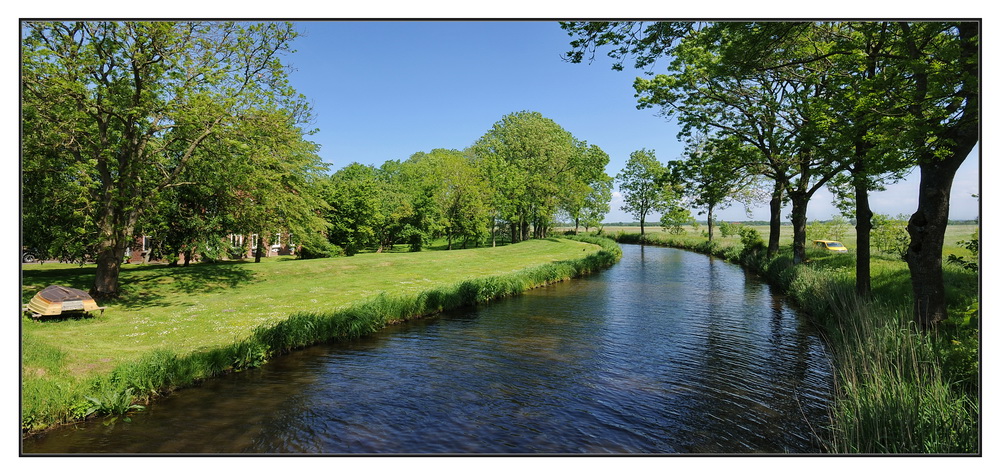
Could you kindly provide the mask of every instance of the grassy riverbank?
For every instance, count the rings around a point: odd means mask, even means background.
[[[836,395],[832,407],[828,451],[842,453],[914,454],[931,453],[976,453],[980,451],[979,430],[979,290],[978,273],[946,263],[945,272],[950,319],[931,335],[914,330],[911,318],[912,295],[907,265],[897,257],[876,254],[872,260],[873,298],[863,301],[854,295],[854,255],[808,250],[806,264],[793,266],[790,247],[785,245],[773,260],[744,248],[739,239],[710,243],[703,236],[647,233],[644,243],[688,249],[713,255],[741,264],[757,272],[793,298],[825,331],[836,362]],[[639,243],[640,234],[616,230],[607,235],[623,243]],[[957,232],[952,240],[968,240],[968,233]],[[944,255],[963,249],[953,242]]]
[[[534,240],[504,247],[415,253],[371,254],[316,260],[265,259],[261,263],[233,262],[176,268],[154,265],[129,265],[122,271],[123,294],[102,316],[83,319],[36,321],[22,317],[22,430],[30,432],[93,415],[122,413],[132,405],[145,402],[151,397],[217,374],[257,366],[276,354],[319,342],[362,336],[395,322],[512,295],[528,289],[606,268],[620,259],[620,249],[611,240],[580,237],[582,241],[558,240]],[[26,266],[22,272],[22,302],[27,302],[39,289],[55,284],[87,289],[93,278],[93,267],[46,264]]]

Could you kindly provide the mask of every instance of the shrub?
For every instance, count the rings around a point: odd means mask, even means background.
[[[106,415],[121,415],[133,410],[142,410],[146,407],[137,404],[133,404],[134,397],[132,388],[126,388],[122,390],[111,388],[99,389],[99,393],[95,396],[86,396],[85,399],[91,403],[83,412],[87,415],[93,414]]]
[[[807,226],[807,235],[811,240],[824,239],[843,240],[850,227],[849,222],[841,215],[836,215],[830,220],[822,222],[818,221],[809,222]]]
[[[236,259],[243,258],[247,250],[246,245],[240,246],[234,246],[228,239],[214,238],[206,241],[197,247],[198,254],[201,261],[207,263],[215,263],[223,261],[227,259]]]
[[[326,237],[317,234],[313,235],[311,234],[306,237],[301,244],[297,254],[299,259],[310,259],[335,257],[344,255],[344,250],[330,242]]]
[[[718,228],[722,237],[727,237],[736,235],[743,226],[741,224],[722,221],[719,224]]]
[[[743,254],[746,255],[758,253],[764,249],[764,243],[759,232],[753,228],[747,227],[741,227],[738,232],[741,237],[741,242],[743,246]]]
[[[408,242],[410,252],[418,252],[422,250],[424,244],[427,239],[423,231],[412,227],[408,226],[404,233],[407,237],[407,244]]]
[[[885,215],[875,214],[872,219],[871,244],[876,250],[904,259],[909,245],[909,235],[906,229],[906,220],[904,215],[893,219]]]

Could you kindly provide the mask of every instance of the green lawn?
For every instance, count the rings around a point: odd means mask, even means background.
[[[162,348],[180,354],[231,344],[248,336],[255,327],[280,321],[297,311],[325,311],[343,307],[383,292],[391,294],[412,294],[483,276],[497,275],[556,261],[577,259],[601,250],[597,245],[565,240],[535,240],[494,248],[408,253],[367,253],[350,257],[310,260],[266,258],[260,263],[241,261],[170,268],[162,265],[125,265],[121,277],[124,294],[118,301],[98,303],[109,307],[102,316],[82,319],[38,321],[22,316],[22,340],[25,350],[22,372],[26,378],[56,373],[74,379],[109,371],[122,362]],[[52,284],[90,289],[95,267],[49,263],[25,265],[22,270],[22,302],[27,303],[36,292]]]

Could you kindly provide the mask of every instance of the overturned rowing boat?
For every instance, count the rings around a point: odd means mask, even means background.
[[[104,307],[99,306],[93,298],[86,292],[78,289],[55,285],[47,287],[36,294],[24,308],[24,312],[30,312],[32,317],[53,316],[69,313],[88,313],[99,309],[103,313]]]

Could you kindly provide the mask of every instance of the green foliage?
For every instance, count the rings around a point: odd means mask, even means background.
[[[980,139],[980,23],[956,21],[887,22],[653,22],[567,22],[562,25],[574,38],[568,58],[575,63],[602,47],[609,47],[616,70],[628,56],[636,59],[637,68],[653,64],[657,58],[671,58],[665,73],[635,80],[639,108],[656,108],[682,125],[681,136],[712,135],[734,139],[757,150],[744,158],[748,173],[762,175],[775,184],[773,199],[792,202],[793,263],[805,262],[806,210],[813,194],[828,182],[861,220],[868,213],[867,193],[902,176],[917,165],[921,173],[921,199],[910,228],[883,219],[872,229],[872,243],[882,251],[905,259],[914,273],[872,277],[872,292],[892,288],[891,300],[906,295],[905,288],[917,293],[905,311],[925,330],[947,314],[945,270],[941,270],[941,244],[947,222],[947,197],[954,173]],[[839,450],[866,452],[971,452],[978,448],[974,422],[978,415],[978,405],[964,395],[950,395],[948,379],[936,370],[912,372],[891,360],[870,379],[860,372],[859,385],[844,392],[859,398],[837,415],[849,429],[865,429],[858,434],[840,434]],[[750,253],[742,259],[782,286],[799,283],[801,294],[811,302],[830,303],[831,299],[813,293],[828,276]],[[851,268],[823,269],[839,288],[849,281]],[[922,355],[924,343],[879,349],[864,358],[876,358],[889,349],[902,349]],[[811,235],[835,236],[841,231],[824,224],[812,228]],[[866,288],[868,266],[856,266],[858,290]],[[950,262],[970,270],[975,264],[956,254]],[[877,331],[851,339],[851,343],[878,339]],[[774,229],[769,254],[777,253],[778,237]],[[979,243],[965,242],[965,249],[975,255]],[[910,233],[916,246],[909,247]]]
[[[645,233],[644,226],[647,215],[653,212],[661,213],[661,227],[679,233],[684,225],[694,223],[694,219],[682,202],[682,186],[674,175],[656,159],[654,152],[643,149],[632,152],[624,168],[616,177],[619,189],[623,193],[624,204],[622,210],[631,213],[634,218],[640,221],[641,234]]]
[[[807,226],[806,236],[810,239],[817,240],[833,240],[842,241],[850,229],[850,223],[845,219],[843,215],[835,215],[831,220],[823,221],[811,221]]]
[[[435,237],[444,234],[451,249],[452,242],[460,238],[466,243],[470,240],[477,245],[489,235],[489,218],[492,193],[488,186],[484,173],[467,153],[455,150],[435,149],[428,153],[419,152],[414,154],[407,160],[399,164],[398,180],[406,194],[406,199],[413,203],[412,215],[402,218],[406,226],[401,234],[412,251],[419,251]]]
[[[330,224],[329,241],[343,248],[346,255],[351,256],[364,249],[377,247],[379,240],[377,232],[384,220],[387,212],[378,198],[383,190],[383,185],[376,179],[376,171],[373,167],[356,163],[352,163],[332,174],[325,190],[325,199],[331,206],[326,218]]]
[[[471,147],[477,165],[491,190],[490,208],[493,219],[505,222],[514,242],[528,238],[529,226],[533,238],[544,238],[554,222],[556,214],[560,209],[575,219],[581,216],[588,194],[606,180],[604,168],[610,158],[599,148],[578,140],[556,123],[536,112],[522,111],[504,116]]]
[[[301,241],[297,256],[300,259],[310,259],[335,257],[344,255],[344,250],[338,246],[333,244],[324,236],[317,234],[309,234]]]
[[[617,69],[625,58],[635,57],[637,66],[649,66],[658,58],[670,58],[664,72],[637,78],[633,84],[639,108],[656,108],[682,125],[681,136],[729,138],[753,151],[738,156],[746,174],[761,176],[774,183],[773,199],[791,201],[795,260],[804,261],[807,207],[815,191],[830,184],[852,216],[864,220],[869,211],[867,193],[904,176],[917,165],[922,176],[919,209],[913,216],[926,224],[910,229],[918,245],[909,252],[908,263],[924,272],[911,275],[917,292],[914,319],[926,327],[946,315],[939,245],[947,223],[947,198],[954,174],[980,140],[980,21],[724,22],[568,22],[561,25],[574,37],[568,59],[579,63],[585,55],[607,47]],[[768,253],[775,253],[778,237],[773,234]],[[868,276],[860,275],[859,290],[865,289]],[[869,245],[861,241],[862,257]]]
[[[584,142],[577,144],[573,164],[577,175],[576,180],[569,180],[561,188],[559,197],[561,210],[567,215],[574,224],[584,226],[586,230],[598,226],[610,209],[610,201],[612,197],[613,178],[607,175],[604,170],[610,159],[606,153],[595,145],[588,145]]]
[[[699,214],[707,214],[710,222],[714,222],[714,211],[730,206],[735,201],[750,203],[756,201],[755,194],[759,192],[756,187],[754,174],[748,173],[747,169],[751,164],[745,159],[754,155],[752,150],[735,137],[712,138],[700,136],[688,139],[684,161],[671,161],[668,165],[677,184],[683,187],[683,193],[688,197],[692,206],[700,208]]]
[[[752,253],[758,253],[764,249],[764,243],[759,232],[753,228],[747,227],[739,227],[738,232],[741,238],[741,242],[745,254]]]
[[[610,203],[612,196],[613,178],[605,176],[591,185],[591,190],[584,199],[584,203],[580,213],[580,219],[579,223],[587,232],[591,228],[600,228],[605,216],[610,210]]]
[[[134,391],[131,387],[123,390],[112,388],[99,388],[94,396],[86,396],[85,398],[90,404],[84,412],[87,415],[95,414],[102,415],[122,415],[133,410],[145,410],[144,406],[133,403],[134,399]]]
[[[267,232],[260,224],[269,214],[301,209],[289,205],[309,199],[287,165],[307,156],[301,130],[294,125],[308,122],[309,108],[288,84],[287,69],[279,59],[296,34],[291,23],[78,21],[74,22],[25,22],[22,26],[22,108],[26,113],[23,164],[31,190],[22,211],[26,221],[39,230],[29,244],[54,256],[99,262],[92,291],[99,297],[117,295],[120,260],[136,232],[157,230],[166,257],[192,251],[193,244],[218,235],[225,221],[246,210],[256,232]],[[231,207],[234,196],[244,207]]]
[[[728,222],[722,221],[724,222],[719,222],[719,230],[722,237],[724,238],[738,235],[745,225],[738,223]]]
[[[875,214],[872,219],[871,243],[874,248],[879,251],[903,259],[905,259],[910,240],[909,234],[906,229],[907,221],[904,215],[893,219],[885,215]]]
[[[680,178],[668,172],[660,180],[661,193],[659,206],[657,210],[661,213],[660,226],[666,231],[672,234],[681,234],[686,232],[685,227],[691,226],[697,229],[698,224],[687,207],[683,198],[684,185],[679,182]]]

